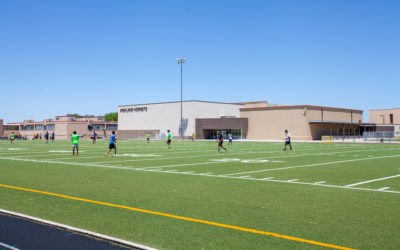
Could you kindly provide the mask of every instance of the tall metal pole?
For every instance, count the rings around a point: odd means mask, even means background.
[[[178,58],[177,57],[176,62],[181,65],[181,108],[180,123],[180,132],[181,140],[183,140],[183,66],[182,64],[185,62],[186,58],[182,57],[183,58]]]
[[[181,111],[180,124],[180,128],[181,140],[183,140],[183,83],[182,85],[183,76],[182,71],[183,73],[183,63],[181,63],[181,106],[180,104]]]

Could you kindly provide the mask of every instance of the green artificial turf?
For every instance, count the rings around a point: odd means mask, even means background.
[[[13,146],[7,141],[0,141],[0,184],[32,189],[185,217],[263,231],[352,248],[363,249],[399,249],[400,242],[400,144],[293,143],[293,151],[282,151],[283,143],[253,142],[236,142],[231,146],[225,145],[229,151],[218,153],[216,142],[204,142],[174,141],[171,149],[167,149],[165,142],[153,141],[148,145],[143,141],[118,141],[118,157],[104,157],[108,147],[107,141],[99,141],[95,144],[81,140],[79,156],[72,156],[70,141],[62,141],[46,144],[41,141],[17,141]],[[162,249],[321,249],[325,247],[301,242],[151,214],[4,187],[0,187],[0,208],[30,215]],[[345,186],[370,180],[377,180],[350,187]]]

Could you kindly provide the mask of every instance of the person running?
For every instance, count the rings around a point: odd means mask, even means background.
[[[289,145],[291,151],[292,149],[291,140],[291,136],[289,132],[287,131],[289,130],[285,130],[285,140],[284,149],[282,150],[286,151],[287,145]]]
[[[52,144],[54,142],[55,138],[55,132],[53,131],[51,135]]]
[[[223,146],[223,136],[221,132],[219,130],[218,132],[218,141],[217,139],[218,143],[218,152],[220,152],[220,148],[222,148],[226,151],[228,150],[224,147]]]
[[[172,135],[170,131],[171,130],[167,130],[168,134],[167,141],[168,149],[172,149],[171,148]]]
[[[193,143],[196,139],[194,131],[192,134],[192,141]]]
[[[11,144],[14,144],[15,136],[13,132],[11,132],[10,137]]]
[[[147,140],[147,144],[151,143],[150,142],[150,135],[148,132],[146,136]]]
[[[46,141],[46,144],[48,144],[49,138],[49,134],[47,130],[44,136]]]
[[[82,136],[78,135],[76,131],[73,131],[73,133],[71,137],[71,141],[73,145],[73,151],[72,155],[75,155],[75,148],[76,150],[76,155],[79,155],[79,139],[84,136]]]
[[[228,145],[232,145],[232,140],[233,142],[232,135],[230,132],[228,136],[229,140]]]
[[[108,157],[108,153],[113,149],[114,149],[114,155],[116,158],[117,154],[117,149],[115,144],[116,140],[117,140],[115,135],[115,131],[112,131],[112,133],[110,137],[109,148],[109,149],[106,154],[105,152],[105,157]]]
[[[93,144],[95,144],[96,143],[97,135],[94,129],[93,132]]]

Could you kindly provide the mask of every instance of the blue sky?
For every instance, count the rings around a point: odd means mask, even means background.
[[[297,0],[293,1],[154,1],[150,0],[102,1],[27,1],[1,0],[0,5],[0,117],[9,123],[30,119],[39,120],[69,113],[101,115],[108,112],[116,112],[119,105],[180,100],[180,69],[174,60],[181,55],[189,60],[184,64],[184,100],[196,99],[212,101],[231,102],[267,100],[272,103],[295,105],[303,104],[361,109],[368,120],[368,109],[400,107],[400,1]]]

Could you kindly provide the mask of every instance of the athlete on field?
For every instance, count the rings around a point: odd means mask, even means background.
[[[76,150],[76,155],[79,155],[79,139],[83,137],[83,136],[78,135],[76,131],[73,131],[73,133],[71,137],[71,141],[73,145],[73,151],[72,155],[75,155],[75,148]]]
[[[115,143],[117,140],[115,135],[115,131],[112,131],[112,135],[110,136],[109,149],[107,152],[106,154],[105,152],[105,157],[108,157],[108,153],[113,149],[114,149],[114,155],[116,158],[117,154],[117,149]]]
[[[289,132],[287,131],[289,130],[285,130],[285,140],[284,149],[282,150],[286,151],[287,145],[289,145],[291,151],[292,149],[291,140],[291,136]]]
[[[171,130],[167,130],[168,134],[167,141],[168,149],[172,149],[171,148],[172,135],[170,131]]]
[[[223,145],[223,136],[221,132],[222,131],[218,131],[218,141],[217,139],[218,143],[218,152],[220,152],[220,148],[222,148],[226,151],[228,150],[224,147],[223,147],[222,143]]]
[[[11,132],[10,137],[11,144],[14,144],[15,137],[14,132]]]

